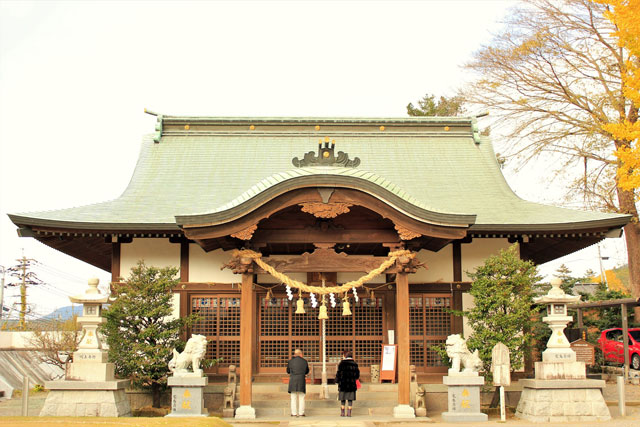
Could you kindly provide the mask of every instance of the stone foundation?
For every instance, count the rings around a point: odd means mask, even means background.
[[[522,394],[516,412],[516,417],[533,422],[566,422],[585,421],[589,422],[610,420],[611,416],[602,394],[602,390],[605,386],[605,382],[601,380],[535,380],[529,379],[520,381],[523,387]]]
[[[50,390],[40,414],[40,416],[115,417],[132,416],[129,401],[124,389],[129,384],[128,379],[119,381],[98,382],[54,381],[45,383],[46,388]]]

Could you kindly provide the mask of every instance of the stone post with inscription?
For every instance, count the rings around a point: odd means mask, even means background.
[[[484,377],[478,375],[478,371],[482,366],[477,350],[473,354],[467,349],[466,341],[458,334],[448,336],[446,343],[447,354],[452,362],[452,367],[448,371],[448,375],[443,377],[443,384],[447,385],[448,391],[448,411],[441,414],[444,422],[484,422],[488,420],[487,414],[482,413],[480,409],[480,390],[484,383]]]
[[[547,295],[533,299],[537,303],[547,305],[547,315],[542,320],[550,326],[552,332],[542,356],[543,360],[535,363],[535,379],[520,380],[523,389],[515,416],[534,422],[602,421],[611,419],[610,414],[603,397],[602,390],[605,386],[604,380],[587,380],[585,363],[576,360],[576,355],[563,331],[573,318],[568,315],[567,304],[579,302],[580,297],[566,294],[560,287],[562,282],[558,278],[551,281],[552,288]]]
[[[73,353],[73,361],[69,364],[65,380],[45,382],[45,387],[50,391],[39,416],[95,416],[108,417],[131,416],[130,404],[124,390],[129,384],[129,380],[115,380],[114,375],[114,364],[107,362],[108,355],[102,344],[97,330],[100,325],[106,321],[101,315],[102,305],[108,302],[109,295],[101,294],[98,289],[99,279],[89,279],[88,288],[84,294],[70,297],[71,302],[83,304],[82,316],[77,319],[82,328],[82,338],[78,346],[78,350]]]

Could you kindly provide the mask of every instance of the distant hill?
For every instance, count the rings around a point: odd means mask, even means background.
[[[82,305],[74,305],[76,306],[68,305],[70,306],[65,306],[58,309],[43,317],[43,319],[56,319],[60,318],[61,320],[65,320],[70,318],[74,315],[82,315]]]

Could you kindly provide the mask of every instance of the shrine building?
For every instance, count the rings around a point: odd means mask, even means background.
[[[580,211],[532,203],[516,196],[505,181],[489,139],[479,134],[475,118],[228,118],[168,116],[158,115],[155,133],[144,137],[141,152],[131,181],[119,199],[61,210],[9,215],[21,236],[34,238],[44,244],[111,273],[113,282],[122,281],[141,258],[152,267],[179,266],[180,284],[174,291],[175,314],[199,313],[201,319],[188,331],[208,337],[208,358],[224,358],[213,373],[224,373],[230,364],[240,366],[240,405],[251,406],[251,378],[282,376],[294,349],[301,348],[309,362],[321,362],[322,321],[318,320],[323,296],[290,286],[290,300],[283,279],[268,273],[268,267],[295,283],[317,288],[356,283],[357,299],[351,286],[326,297],[326,362],[336,363],[344,349],[351,349],[366,379],[371,365],[380,363],[381,346],[393,339],[398,346],[398,404],[409,404],[409,364],[416,365],[419,374],[447,372],[431,346],[443,342],[450,333],[469,333],[462,319],[445,311],[471,307],[469,273],[488,257],[518,241],[521,258],[540,264],[619,235],[630,216]],[[383,266],[382,273],[362,284],[360,277]],[[305,314],[296,314],[298,297],[302,297]],[[343,316],[343,301],[349,301],[352,314]]]

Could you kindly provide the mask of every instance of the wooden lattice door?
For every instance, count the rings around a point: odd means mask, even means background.
[[[412,294],[410,296],[410,360],[420,372],[446,372],[446,367],[437,352],[431,346],[445,343],[447,336],[451,334],[452,314],[447,311],[451,306],[452,299],[450,294]]]
[[[264,373],[272,372],[277,373],[284,372],[288,361],[296,348],[300,348],[309,362],[321,362],[321,346],[322,324],[318,317],[319,307],[312,308],[308,298],[304,299],[305,314],[295,314],[296,299],[289,301],[285,295],[277,295],[271,298],[262,295],[259,299],[258,317],[259,321],[259,350],[260,358],[258,364],[259,372]],[[329,318],[326,322],[327,350],[327,362],[340,361],[342,350],[347,349],[353,350],[355,359],[361,367],[379,363],[379,355],[385,329],[383,297],[373,299],[361,297],[357,303],[351,300],[352,316],[342,316],[342,308],[340,304],[328,310]]]

